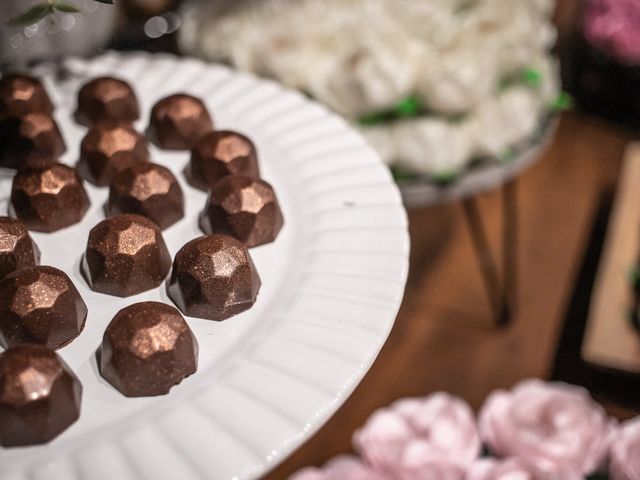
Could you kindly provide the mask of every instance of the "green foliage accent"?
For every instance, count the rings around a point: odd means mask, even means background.
[[[527,68],[521,72],[521,77],[522,81],[527,85],[534,87],[539,87],[542,83],[542,76],[541,72],[533,68]]]
[[[33,6],[25,12],[10,19],[6,24],[13,26],[28,26],[39,22],[53,12],[53,6],[49,3],[42,3]]]
[[[516,157],[516,150],[512,147],[508,147],[498,158],[499,162],[503,163],[504,164],[512,162]]]
[[[550,107],[553,111],[560,112],[568,110],[572,108],[574,104],[572,96],[568,92],[562,91],[558,96],[552,103]]]
[[[79,8],[74,5],[66,3],[60,2],[55,2],[53,5],[54,9],[61,12],[70,13],[80,13],[81,11]]]
[[[74,5],[64,1],[48,0],[47,1],[34,6],[25,12],[7,21],[7,24],[13,26],[28,26],[37,23],[56,11],[67,13],[80,13],[81,9]],[[94,0],[94,1],[105,4],[113,4],[113,0]]]
[[[400,183],[404,181],[414,180],[418,178],[416,174],[407,171],[397,166],[391,166],[390,169],[393,177],[396,182]]]
[[[385,123],[386,119],[386,115],[383,113],[373,113],[367,114],[362,116],[358,121],[359,124],[363,126],[373,126]]]
[[[433,175],[432,180],[437,184],[443,186],[449,185],[455,181],[458,177],[458,172],[452,171],[442,171],[444,172],[439,172]]]
[[[414,118],[418,116],[422,110],[422,105],[420,101],[417,97],[411,96],[407,98],[402,100],[395,106],[394,110],[396,114],[400,117],[405,118]]]
[[[415,118],[421,115],[424,111],[423,105],[418,98],[412,95],[400,101],[390,109],[374,112],[361,116],[358,120],[358,124],[365,126],[373,126],[392,122],[400,119]]]

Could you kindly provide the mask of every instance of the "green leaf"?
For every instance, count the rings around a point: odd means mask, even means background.
[[[516,150],[512,147],[508,147],[499,155],[498,159],[500,162],[504,164],[512,162],[516,157]]]
[[[25,12],[9,20],[6,24],[13,26],[28,26],[36,23],[45,18],[48,14],[52,13],[53,7],[47,3],[42,3],[34,6]]]
[[[97,2],[107,4],[112,4],[114,3],[113,0],[94,0]]]
[[[74,5],[66,3],[60,2],[57,2],[53,3],[53,8],[61,12],[70,13],[79,13],[81,12],[80,8],[79,8]]]
[[[401,183],[404,181],[408,181],[416,179],[417,175],[407,171],[400,167],[396,166],[391,166],[390,169],[394,179],[396,182]]]
[[[523,70],[521,74],[521,78],[524,83],[528,85],[533,87],[537,87],[541,85],[542,81],[542,76],[541,72],[533,68],[528,68]]]
[[[459,177],[459,173],[455,171],[443,171],[432,174],[433,181],[437,184],[443,186],[449,185],[455,181]]]
[[[405,118],[413,118],[419,115],[422,109],[421,101],[415,97],[411,96],[401,101],[395,106],[394,111],[398,117]]]
[[[365,126],[372,126],[380,124],[385,122],[385,114],[377,112],[375,113],[367,114],[361,117],[358,121],[359,124]]]
[[[567,92],[564,91],[559,94],[557,98],[552,102],[551,107],[552,110],[558,112],[564,111],[573,108],[573,99],[571,95]]]

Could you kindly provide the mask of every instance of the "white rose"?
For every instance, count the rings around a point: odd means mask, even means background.
[[[431,0],[427,1],[403,0],[385,0],[386,11],[387,18],[393,18],[407,33],[420,42],[427,48],[443,48],[451,44],[459,30],[459,22],[455,14],[457,3],[450,0]]]
[[[445,176],[459,173],[467,164],[470,159],[471,149],[470,141],[464,130],[457,125],[446,121],[435,119],[418,119],[398,122],[394,130],[394,137],[399,165],[412,172],[437,176]]]
[[[428,107],[435,111],[450,114],[463,113],[475,107],[484,99],[490,96],[497,85],[497,72],[494,54],[481,44],[474,46],[465,46],[445,51],[434,51],[428,52],[424,55],[418,78],[417,90],[420,97]]]
[[[466,122],[465,128],[471,138],[474,155],[495,158],[500,157],[509,149],[533,137],[539,126],[541,114],[541,104],[535,93],[526,87],[514,87],[507,90],[497,97],[489,99],[482,103]]]
[[[543,54],[534,58],[530,64],[530,67],[537,71],[540,75],[541,84],[533,89],[539,97],[543,107],[549,108],[554,101],[558,96],[561,90],[561,82],[559,74],[560,70],[557,60],[551,54]]]
[[[354,38],[342,38],[343,43],[331,57],[333,61],[326,68],[310,70],[310,80],[309,89],[314,96],[338,112],[353,117],[390,107],[411,93],[416,82],[419,53],[415,45],[399,30],[391,28],[387,29],[380,28],[375,31],[360,29],[360,33],[352,31]]]
[[[368,143],[379,155],[384,163],[389,166],[394,164],[397,156],[396,153],[392,127],[388,125],[377,125],[373,126],[359,126],[357,127]]]
[[[499,76],[506,76],[514,74],[525,68],[532,59],[541,52],[546,52],[554,45],[556,38],[556,31],[548,15],[538,11],[535,5],[528,2],[508,0],[494,0],[492,1],[479,3],[476,8],[472,8],[464,19],[461,34],[466,41],[493,44],[492,49],[496,54]]]

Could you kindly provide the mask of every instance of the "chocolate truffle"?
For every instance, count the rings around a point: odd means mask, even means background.
[[[192,150],[190,162],[185,171],[188,180],[191,185],[202,190],[208,191],[222,178],[231,174],[241,174],[257,180],[260,176],[256,149],[252,141],[245,136],[235,132],[227,131],[217,131],[206,134],[198,140]]]
[[[26,227],[19,221],[10,217],[0,217],[0,279],[16,271],[35,266],[39,263],[40,257],[40,252],[37,246],[32,240]]]
[[[82,386],[75,374],[54,351],[38,345],[20,345],[9,349],[0,354],[0,445],[7,447],[27,446],[47,443],[62,433],[80,417]]]
[[[82,263],[82,272],[90,286],[95,291],[121,297],[131,296],[157,287],[164,281],[171,267],[171,258],[161,233],[156,224],[143,216],[124,214],[102,221],[90,231],[87,247]]]
[[[132,397],[154,396],[167,394],[171,388],[196,371],[198,360],[198,344],[193,334],[179,311],[172,306],[157,302],[144,302],[131,305],[119,311],[106,329],[99,354],[101,375],[125,396]]]
[[[204,210],[200,216],[200,225],[205,234],[219,233],[229,235],[239,240],[249,248],[272,242],[275,240],[284,223],[283,216],[273,189],[269,184],[261,180],[256,180],[240,175],[231,175],[218,182],[211,192]]]
[[[170,280],[168,284],[168,294],[184,314],[194,317],[220,321],[249,309],[255,302],[261,283],[258,273],[246,247],[234,238],[224,235],[213,235],[200,237],[187,243],[176,255]]]
[[[138,101],[132,87],[125,81],[110,77],[101,77],[92,80],[83,86],[78,93],[78,103],[75,116],[77,121],[82,124],[88,126],[99,122],[110,121],[135,122],[139,117],[139,110]]]
[[[165,229],[177,222],[184,216],[184,198],[182,190],[176,178],[170,170],[162,166],[151,163],[138,163],[117,174],[110,185],[109,198],[105,209],[108,217],[126,213],[132,213],[144,216],[155,222],[161,229]]]
[[[23,169],[14,177],[11,195],[11,204],[16,216],[31,230],[43,232],[53,232],[77,223],[82,219],[90,206],[90,202],[80,177],[73,168],[59,163],[45,165],[40,165]]]
[[[137,163],[150,161],[146,138],[135,130],[130,124],[119,122],[104,122],[95,125],[88,131],[81,144],[81,151],[77,169],[83,178],[98,186],[108,186],[112,180],[115,174]]]
[[[18,117],[6,117],[0,121],[0,166],[18,169],[41,163],[54,163],[66,150],[66,146],[56,122],[51,115],[43,113],[33,113]]]
[[[35,266],[11,274],[0,281],[0,345],[6,348],[23,343],[34,343],[53,349],[61,348],[76,338],[83,330],[87,314],[87,307],[73,283],[64,272],[49,266]]]
[[[9,74],[4,76],[0,80],[0,118],[11,117],[19,117],[33,113],[40,113],[51,115],[54,109],[48,94],[40,80],[29,75],[17,74]]]
[[[168,150],[189,150],[205,134],[213,130],[213,123],[210,115],[204,103],[199,99],[186,94],[176,94],[158,101],[152,109],[150,122],[147,134],[151,141],[161,148]]]

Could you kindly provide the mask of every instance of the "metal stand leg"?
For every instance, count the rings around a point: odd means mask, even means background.
[[[503,202],[503,278],[505,293],[505,299],[508,309],[504,324],[499,324],[499,326],[507,326],[516,314],[517,307],[518,277],[518,245],[517,184],[517,180],[513,180],[504,184],[502,188]]]
[[[502,244],[503,249],[502,282],[498,268],[498,264],[494,259],[478,207],[477,200],[473,197],[462,200],[466,220],[469,226],[471,236],[496,324],[499,327],[505,327],[509,325],[514,314],[517,291],[517,198],[516,180],[504,184],[502,188],[503,202]]]

